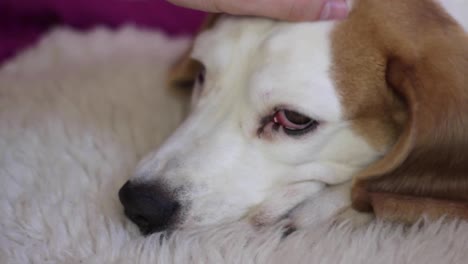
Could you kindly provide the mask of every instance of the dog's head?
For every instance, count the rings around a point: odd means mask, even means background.
[[[134,176],[119,192],[127,215],[146,233],[169,228],[184,228],[238,220],[246,216],[261,224],[278,219],[303,200],[329,185],[339,184],[350,180],[354,175],[382,157],[392,148],[404,129],[409,111],[405,94],[395,90],[389,80],[388,64],[392,58],[407,58],[406,51],[392,46],[393,41],[408,43],[403,34],[386,24],[385,18],[375,18],[369,9],[380,10],[383,16],[392,16],[382,11],[385,4],[372,5],[383,1],[360,1],[368,6],[357,7],[363,14],[353,15],[346,22],[290,23],[254,18],[237,18],[225,16],[219,19],[197,37],[191,53],[191,60],[182,61],[183,67],[172,78],[175,83],[185,85],[193,83],[192,111],[187,119],[164,145],[141,162]],[[397,0],[387,8],[398,9]],[[376,24],[363,27],[372,22]]]

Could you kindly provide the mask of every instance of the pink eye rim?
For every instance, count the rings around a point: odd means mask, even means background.
[[[300,135],[304,134],[313,130],[319,125],[318,121],[311,118],[296,111],[285,109],[278,109],[274,114],[272,118],[272,122],[278,127],[282,127],[284,132],[289,135],[293,136]],[[290,120],[295,118],[297,120]]]

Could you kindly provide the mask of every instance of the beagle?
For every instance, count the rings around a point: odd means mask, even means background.
[[[468,218],[468,20],[468,1],[462,0],[355,0],[349,2],[351,10],[348,18],[342,21],[291,23],[251,17],[212,16],[196,39],[192,48],[173,69],[170,79],[171,86],[193,86],[191,114],[164,145],[141,161],[134,175],[120,190],[119,196],[127,216],[134,221],[145,234],[168,229],[211,225],[246,218],[256,224],[270,224],[288,216],[291,210],[307,200],[315,204],[314,211],[308,212],[321,220],[350,206],[361,212],[372,212],[384,219],[411,222],[426,214],[435,219],[444,215]]]

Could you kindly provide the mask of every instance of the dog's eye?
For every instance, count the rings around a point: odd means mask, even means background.
[[[302,114],[297,112],[283,109],[284,110],[278,110],[275,114],[273,118],[273,122],[278,125],[282,127],[285,133],[289,135],[301,135],[310,131],[314,129],[318,126],[319,122]]]

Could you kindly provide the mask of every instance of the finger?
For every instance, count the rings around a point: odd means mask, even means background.
[[[239,0],[235,1],[229,0],[168,0],[171,2],[178,5],[190,8],[211,12],[223,12],[236,15],[249,15],[262,16],[291,21],[312,20],[338,19],[346,17],[348,10],[345,0],[258,0]]]
[[[166,0],[176,5],[192,9],[200,10],[203,11],[216,13],[221,12],[228,12],[225,10],[220,10],[218,7],[218,0]]]

